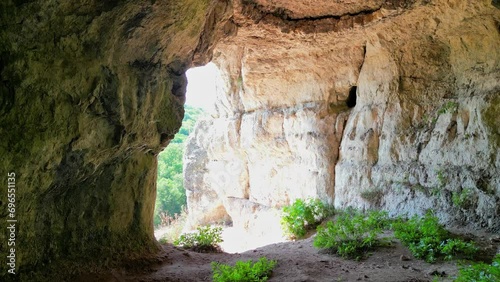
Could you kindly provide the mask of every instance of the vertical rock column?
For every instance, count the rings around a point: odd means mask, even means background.
[[[184,0],[173,3],[166,1],[17,1],[1,3],[0,62],[0,136],[0,170],[3,184],[8,171],[16,173],[16,270],[23,280],[42,281],[37,272],[55,270],[59,276],[74,272],[74,263],[81,270],[87,270],[86,265],[106,266],[106,262],[117,261],[136,255],[158,251],[153,234],[152,222],[155,196],[156,155],[174,136],[181,124],[186,80],[183,74],[194,57],[198,63],[206,62],[209,57],[213,39],[218,37],[229,4],[225,1]],[[2,188],[0,217],[3,227],[9,212],[4,208],[7,190]],[[0,232],[2,258],[7,256],[6,233]],[[6,264],[2,262],[1,273],[6,274]]]

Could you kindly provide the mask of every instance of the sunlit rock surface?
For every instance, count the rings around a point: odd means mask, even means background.
[[[217,110],[211,117],[199,123],[195,136],[190,140],[185,158],[186,185],[191,223],[206,223],[230,216],[236,226],[245,228],[254,224],[261,213],[290,203],[297,198],[317,197],[340,208],[352,206],[364,209],[380,207],[394,214],[421,214],[427,209],[434,209],[443,222],[452,225],[500,231],[500,87],[499,10],[488,1],[443,0],[425,1],[280,1],[255,0],[235,4],[233,21],[238,28],[236,35],[226,38],[216,46],[213,61],[219,68]]]

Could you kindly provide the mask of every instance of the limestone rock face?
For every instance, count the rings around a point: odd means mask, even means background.
[[[185,170],[189,209],[193,223],[205,223],[229,216],[238,227],[251,226],[263,211],[283,206],[298,198],[317,197],[340,208],[350,206],[366,209],[380,207],[394,214],[421,214],[432,207],[447,224],[483,228],[494,231],[500,230],[500,163],[499,142],[500,63],[499,10],[488,1],[442,0],[424,1],[281,1],[251,0],[234,3],[232,22],[238,27],[235,35],[225,38],[215,48],[213,61],[219,68],[216,110],[211,117],[199,123],[195,136],[190,140],[185,157]]]
[[[182,121],[185,86],[185,71],[193,61],[198,64],[209,61],[214,39],[223,36],[226,11],[230,11],[230,3],[225,1],[83,1],[7,1],[1,3],[0,60],[0,169],[3,184],[7,182],[7,171],[16,174],[16,257],[17,271],[23,281],[42,281],[40,277],[30,277],[30,272],[55,267],[58,274],[73,271],[69,261],[106,266],[103,262],[123,259],[134,253],[145,253],[158,250],[153,235],[152,218],[156,193],[156,155],[173,137]],[[1,190],[2,207],[0,214],[4,231],[8,211],[4,206],[7,196],[6,184]],[[61,269],[54,266],[61,260],[71,269]],[[7,255],[7,244],[1,243],[0,248],[3,257]],[[0,241],[6,242],[6,232],[0,232]],[[6,274],[6,264],[2,262],[1,273]]]
[[[500,49],[498,0],[338,0],[332,1],[230,0],[116,0],[104,1],[6,0],[0,4],[0,174],[5,184],[8,171],[16,174],[16,269],[22,281],[42,281],[37,272],[52,267],[59,273],[68,273],[90,262],[105,267],[108,262],[158,250],[153,237],[152,222],[155,192],[156,154],[167,145],[181,124],[186,80],[183,72],[189,67],[212,61],[219,67],[219,95],[213,116],[201,123],[186,152],[186,185],[192,224],[227,219],[244,228],[277,226],[274,210],[298,198],[317,197],[340,207],[351,205],[362,208],[383,207],[394,214],[422,212],[433,207],[444,222],[500,230],[500,117]],[[8,191],[3,188],[0,193],[2,230],[10,213],[5,208]],[[1,243],[0,252],[7,255],[7,244]],[[7,232],[0,232],[0,241],[6,242]],[[6,264],[2,264],[0,276],[6,274]]]

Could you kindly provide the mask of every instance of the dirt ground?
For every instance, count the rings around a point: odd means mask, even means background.
[[[109,273],[91,277],[87,277],[86,281],[178,281],[182,282],[197,281],[212,281],[210,262],[215,261],[232,265],[239,260],[256,260],[262,256],[279,261],[269,281],[291,282],[314,281],[379,281],[383,282],[400,281],[432,281],[435,275],[441,276],[439,281],[452,281],[458,270],[457,262],[453,261],[430,264],[413,258],[407,248],[401,245],[397,240],[393,240],[392,246],[375,249],[366,259],[359,261],[346,260],[337,256],[321,252],[312,246],[313,237],[303,240],[273,244],[239,254],[219,253],[199,253],[188,251],[169,245],[163,245],[164,252],[158,258],[155,264],[144,267],[115,270]],[[484,257],[492,257],[499,249],[498,235],[492,234],[484,234],[474,238],[485,251],[483,253]],[[387,232],[385,236],[391,236]]]

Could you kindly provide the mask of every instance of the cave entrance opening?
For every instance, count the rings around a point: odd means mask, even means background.
[[[195,130],[198,119],[206,120],[212,115],[216,115],[215,101],[217,95],[226,95],[227,93],[216,93],[224,90],[228,81],[223,81],[223,77],[215,64],[210,63],[205,66],[188,69],[186,75],[187,81],[185,111],[183,123],[179,131],[163,152],[158,155],[157,183],[157,196],[155,204],[154,220],[155,226],[155,236],[160,243],[172,243],[184,233],[193,231],[199,225],[209,225],[222,227],[221,237],[223,241],[220,245],[225,252],[232,253],[242,252],[278,242],[282,242],[281,237],[277,241],[275,232],[269,232],[269,224],[262,224],[262,226],[252,226],[252,232],[233,226],[233,220],[222,203],[213,203],[214,208],[206,210],[201,218],[188,205],[189,197],[197,197],[209,199],[211,195],[200,195],[200,191],[187,193],[185,188],[189,188],[188,182],[198,176],[190,175],[189,169],[183,169],[190,164],[190,155],[183,155],[191,150],[185,146],[191,146],[191,140],[196,140],[196,144],[201,145],[205,142],[211,142],[193,135],[203,130],[204,126],[200,123],[200,128]],[[212,169],[219,170],[216,174],[219,179],[210,179],[209,184],[202,181],[197,185],[213,185],[215,180],[220,185],[232,186],[232,178],[227,176],[224,172],[229,169],[232,174],[236,167],[226,166],[220,168],[213,163]],[[211,128],[215,130],[225,130],[220,128]]]
[[[180,236],[183,231],[187,231],[185,227],[188,219],[188,214],[186,192],[184,186],[183,163],[183,157],[188,138],[193,131],[195,127],[197,120],[213,110],[215,98],[215,75],[216,67],[212,62],[204,66],[188,69],[186,75],[188,83],[186,91],[186,102],[184,108],[185,112],[181,127],[175,137],[163,151],[158,155],[157,180],[157,191],[154,215],[155,237],[161,242],[166,242],[171,243]]]

